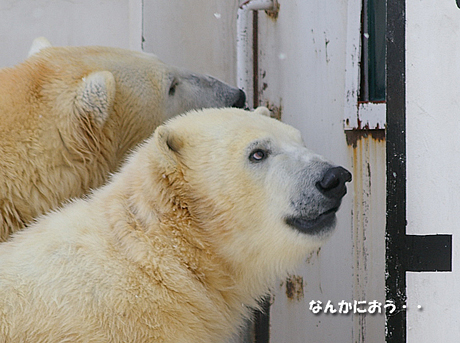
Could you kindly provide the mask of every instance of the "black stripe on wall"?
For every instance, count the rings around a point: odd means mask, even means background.
[[[386,58],[387,76],[386,92],[387,126],[386,130],[387,184],[386,263],[386,300],[394,302],[396,309],[392,314],[389,307],[386,316],[386,343],[406,343],[406,327],[407,323],[406,312],[406,272],[452,272],[452,235],[439,234],[427,235],[406,235],[406,106],[405,33],[405,0],[387,0]]]
[[[405,83],[405,0],[387,0],[386,51],[387,78],[386,83],[386,121],[387,125],[386,136],[387,179],[386,256],[386,299],[394,302],[397,310],[391,314],[387,311],[386,318],[386,343],[406,343],[406,313],[405,309],[406,299],[405,256],[406,210],[406,159],[405,120],[406,116],[405,99],[406,92]]]

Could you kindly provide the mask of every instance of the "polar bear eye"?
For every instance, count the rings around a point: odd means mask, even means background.
[[[268,157],[268,151],[267,151],[260,149],[256,149],[252,151],[249,156],[249,160],[253,162],[258,162],[262,161]]]
[[[170,87],[169,91],[169,95],[172,96],[175,94],[176,88],[178,84],[177,80],[175,79],[174,79],[171,84]]]

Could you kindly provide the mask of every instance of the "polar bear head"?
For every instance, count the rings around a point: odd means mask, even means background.
[[[85,149],[94,150],[101,149],[108,150],[112,149],[111,155],[117,155],[117,161],[136,144],[148,137],[158,125],[178,114],[194,109],[217,107],[244,107],[246,99],[244,92],[211,76],[197,73],[169,65],[151,54],[116,48],[96,46],[70,47],[54,47],[42,36],[34,41],[25,64],[32,71],[33,87],[40,90],[41,106],[53,115],[41,115],[51,120],[45,123],[47,132],[58,132],[50,129],[55,125],[60,134],[59,140],[54,137],[47,138],[54,142],[68,142],[67,148],[76,150],[81,154]],[[73,146],[77,141],[84,141],[84,146]],[[103,147],[94,147],[94,143]]]
[[[335,214],[346,191],[345,183],[351,180],[350,173],[306,149],[296,129],[263,115],[269,111],[261,108],[252,113],[235,109],[211,109],[192,112],[172,119],[157,129],[152,137],[132,154],[119,172],[113,175],[111,181],[84,199],[76,200],[59,210],[48,214],[0,248],[0,309],[0,332],[12,341],[61,341],[73,336],[89,342],[97,332],[102,339],[120,342],[133,341],[192,342],[222,342],[235,331],[276,279],[293,268],[330,235],[335,225]],[[24,321],[29,330],[23,331]]]
[[[157,162],[159,174],[163,180],[163,189],[160,193],[166,207],[171,206],[175,212],[185,208],[210,240],[217,254],[248,278],[243,284],[254,288],[253,296],[257,296],[255,280],[260,279],[262,284],[289,271],[310,252],[319,247],[334,229],[337,211],[346,192],[346,182],[351,181],[351,175],[346,169],[337,166],[306,148],[297,129],[266,116],[268,109],[260,108],[253,113],[235,109],[207,110],[193,113],[173,119],[156,130],[155,137],[158,154],[162,156]]]
[[[134,147],[152,134],[155,128],[169,118],[189,110],[213,107],[243,107],[245,103],[244,92],[212,77],[195,73],[170,66],[152,55],[128,50],[106,47],[53,47],[42,37],[35,41],[28,58],[16,67],[0,69],[0,153],[0,234],[0,241],[6,240],[9,234],[32,222],[34,218],[61,205],[69,199],[87,194],[89,190],[100,186],[107,180],[108,176],[119,168],[126,156]]]

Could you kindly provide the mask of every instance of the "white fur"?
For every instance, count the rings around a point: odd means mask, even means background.
[[[39,37],[34,40],[30,49],[28,53],[28,57],[29,57],[37,53],[43,49],[52,46],[50,42],[44,37]]]
[[[109,183],[85,200],[77,200],[58,211],[42,218],[28,229],[18,232],[10,241],[0,245],[0,334],[3,342],[151,342],[190,343],[223,342],[235,331],[275,280],[297,265],[324,241],[324,237],[299,233],[284,222],[284,216],[292,213],[292,197],[301,192],[311,192],[310,202],[302,205],[314,209],[321,198],[313,183],[305,183],[305,179],[313,178],[319,167],[329,165],[321,157],[310,152],[304,147],[297,130],[268,117],[239,110],[216,110],[210,109],[178,117],[159,127],[153,136],[136,151]],[[261,163],[252,163],[247,157],[253,144],[269,144],[271,155]]]
[[[238,89],[205,75],[195,74],[167,65],[153,56],[128,50],[104,47],[52,47],[44,38],[38,38],[33,44],[30,57],[23,63],[0,71],[0,241],[6,240],[10,234],[29,224],[38,216],[61,205],[72,198],[82,196],[105,182],[110,174],[116,171],[128,153],[139,143],[152,134],[155,128],[165,120],[190,109],[230,106],[241,97]]]

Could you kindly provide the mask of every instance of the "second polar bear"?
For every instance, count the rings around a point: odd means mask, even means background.
[[[238,327],[275,280],[302,262],[309,253],[318,248],[333,231],[339,206],[352,174],[306,149],[296,129],[260,114],[269,111],[261,108],[254,113],[234,109],[210,109],[174,118],[156,130],[154,136],[139,148],[110,182],[86,199],[76,200],[57,212],[47,215],[0,246],[0,335],[4,342],[141,342],[188,343],[224,342]]]
[[[167,65],[151,55],[128,50],[104,47],[53,47],[43,39],[35,40],[29,59],[17,66],[0,70],[0,241],[6,240],[11,233],[30,223],[35,217],[57,207],[70,198],[84,195],[92,188],[98,187],[105,182],[109,174],[117,169],[127,153],[138,143],[149,137],[157,126],[173,116],[191,109],[211,107],[244,106],[245,97],[242,91],[209,76],[194,73]]]

